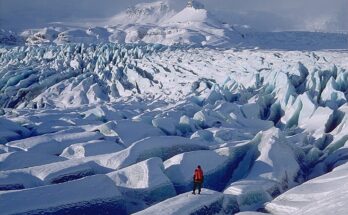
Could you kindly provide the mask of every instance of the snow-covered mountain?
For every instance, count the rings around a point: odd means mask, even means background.
[[[237,44],[241,37],[239,33],[235,32],[229,27],[224,25],[206,10],[203,5],[195,1],[190,1],[185,8],[178,12],[170,10],[170,4],[165,2],[158,2],[146,4],[140,4],[133,7],[111,19],[110,23],[115,23],[114,27],[109,24],[109,30],[114,34],[110,39],[111,42],[126,43],[143,42],[148,43],[158,43],[166,45],[180,44],[193,45],[200,45],[229,46],[232,44]],[[112,40],[116,37],[116,41]]]
[[[168,20],[166,22],[170,24],[173,23],[182,23],[186,24],[199,23],[217,24],[221,23],[215,19],[205,8],[204,5],[195,1],[189,1],[186,7],[182,10],[173,16]]]
[[[3,44],[10,45],[14,45],[23,44],[24,41],[17,35],[13,32],[11,31],[7,31],[3,29],[0,29],[0,45]]]
[[[196,1],[189,1],[185,8],[178,11],[172,9],[173,2],[165,1],[159,1],[150,3],[141,3],[127,9],[110,18],[96,21],[68,24],[61,23],[52,25],[42,29],[29,29],[21,33],[19,39],[13,41],[14,37],[4,36],[0,43],[9,45],[25,43],[31,45],[46,43],[54,43],[58,44],[83,42],[88,44],[109,42],[116,43],[141,43],[171,45],[201,46],[223,48],[255,48],[268,49],[303,50],[342,49],[348,49],[348,38],[346,34],[332,33],[308,32],[259,32],[244,26],[231,25],[227,24],[222,20],[217,19],[214,14],[205,9],[204,5]]]
[[[118,14],[107,21],[107,25],[117,25],[124,24],[122,25],[131,24],[137,24],[135,23],[144,24],[156,24],[162,21],[171,17],[175,14],[174,10],[170,9],[170,5],[169,2],[163,1],[157,1],[159,2],[147,3],[141,3],[129,8],[125,11]]]

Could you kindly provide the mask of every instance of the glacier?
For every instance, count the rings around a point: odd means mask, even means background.
[[[6,213],[10,214],[22,212],[77,211],[82,212],[91,208],[106,208],[111,211],[119,210],[126,214],[137,212],[147,214],[162,208],[174,213],[220,213],[225,214],[260,210],[280,215],[284,211],[304,210],[290,203],[277,200],[319,177],[329,177],[347,161],[346,144],[348,140],[347,131],[347,101],[348,53],[344,51],[280,51],[254,50],[190,48],[180,46],[112,44],[105,43],[97,45],[75,44],[32,46],[2,47],[0,56],[1,72],[1,113],[0,196],[5,202],[9,199],[21,199],[23,195],[39,195],[43,192],[61,192],[60,197],[67,202],[43,205],[27,198],[28,206],[17,208],[12,204],[6,205]],[[99,196],[91,191],[83,198],[68,199],[70,183],[76,183],[76,192],[104,176],[116,193],[112,196],[102,189]],[[204,185],[208,196],[196,199],[188,193],[192,186],[192,171],[198,163],[203,166],[206,178]],[[197,208],[188,209],[185,205],[197,202]],[[340,209],[337,214],[344,214],[346,210]]]
[[[18,34],[10,31],[0,30],[0,206],[2,214],[231,214],[326,214],[334,212],[339,215],[347,214],[346,201],[348,146],[348,36],[342,33],[306,32],[256,32],[250,29],[221,22],[199,2],[191,1],[180,11],[173,11],[167,1],[138,4],[106,20],[101,20],[94,26],[50,26],[40,29],[28,29]],[[205,177],[201,196],[191,194],[193,172],[197,165],[202,165]]]

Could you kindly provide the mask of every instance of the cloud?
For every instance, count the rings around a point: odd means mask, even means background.
[[[343,31],[348,32],[348,5],[347,0],[243,0],[199,0],[219,18],[233,24],[245,24],[254,27],[255,29],[268,31],[273,30],[280,30]],[[67,22],[76,20],[101,18],[110,17],[130,6],[142,2],[151,2],[151,0],[0,0],[0,28],[5,28],[21,30],[28,28],[41,27],[51,22],[63,21]],[[178,10],[186,5],[186,0],[167,0]]]
[[[229,18],[229,14],[232,14],[235,18],[235,23],[240,24],[246,24],[254,27],[258,29],[273,30],[307,30],[314,31],[318,30],[325,31],[344,31],[348,32],[348,4],[347,0],[264,0],[213,0],[200,0],[206,4],[208,8],[213,9],[218,12],[220,11],[220,16]],[[242,14],[242,18],[238,19],[234,14]],[[229,22],[234,22],[230,18]],[[239,21],[244,21],[244,23],[240,23]]]

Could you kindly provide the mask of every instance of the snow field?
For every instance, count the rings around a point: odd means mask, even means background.
[[[317,214],[328,214],[333,213],[338,214],[342,214],[346,213],[346,209],[344,207],[347,201],[347,193],[346,189],[347,185],[347,164],[344,164],[336,168],[331,172],[317,178],[308,181],[286,192],[278,197],[270,203],[266,205],[266,209],[275,214],[307,214],[310,212]]]
[[[117,188],[107,176],[103,175],[97,175],[65,183],[17,191],[0,192],[0,203],[2,210],[5,214],[12,214],[27,213],[31,214],[40,213],[81,213],[91,214],[108,212],[120,214],[127,214],[121,194]],[[15,200],[16,205],[12,204]]]
[[[0,164],[0,197],[6,205],[6,213],[62,211],[82,213],[89,209],[105,208],[111,212],[117,210],[127,213],[150,213],[159,212],[164,208],[174,214],[220,213],[224,214],[261,209],[280,214],[283,207],[299,212],[316,210],[311,206],[289,206],[292,202],[278,203],[277,197],[300,188],[304,181],[323,174],[328,177],[342,167],[347,160],[347,87],[345,81],[347,77],[348,65],[343,59],[347,54],[343,52],[301,52],[234,50],[222,51],[198,49],[184,50],[172,47],[137,45],[128,46],[107,44],[101,45],[75,45],[5,48],[0,57],[1,71],[0,85],[1,121],[0,127],[6,132],[1,133]],[[192,173],[199,163],[205,172],[204,192],[200,197],[187,193],[192,187]],[[44,192],[53,192],[56,196],[44,204],[23,196],[37,196]],[[339,203],[344,201],[336,196],[340,192],[331,192],[328,201],[337,198]],[[21,207],[7,202],[26,201]],[[345,210],[338,207],[337,214],[344,214]],[[174,92],[174,86],[181,86]],[[88,66],[90,60],[95,63]]]
[[[156,1],[158,2],[141,3],[127,9],[109,18],[84,21],[81,20],[68,23],[61,22],[57,23],[47,23],[47,26],[39,29],[28,29],[18,34],[6,30],[0,29],[0,45],[30,45],[80,43],[94,44],[105,43],[127,44],[136,43],[159,44],[171,46],[180,45],[192,47],[233,48],[264,49],[299,50],[348,49],[348,41],[346,33],[310,32],[298,32],[294,31],[276,32],[258,32],[248,26],[231,24],[233,23],[228,24],[223,20],[218,19],[200,3],[196,3],[193,6],[189,5],[181,10],[177,11],[173,9],[177,6],[174,2],[166,1]],[[74,61],[70,64],[78,67],[77,61]],[[221,14],[215,14],[221,17]]]
[[[171,9],[169,1],[139,4],[107,20],[100,20],[91,27],[78,23],[68,26],[64,23],[40,29],[28,29],[19,35],[0,29],[0,202],[1,214],[222,214],[262,214],[256,210],[275,214],[346,214],[348,155],[348,62],[348,38],[346,34],[311,32],[255,32],[242,26],[230,26],[217,19],[199,3],[194,1],[178,12]],[[200,164],[205,174],[204,188],[201,195],[191,195],[193,171]]]
[[[181,194],[175,197],[164,201],[135,214],[139,215],[144,214],[162,214],[164,210],[165,213],[173,215],[186,214],[216,214],[222,211],[222,207],[223,195],[220,193],[215,191],[204,189],[202,192],[205,194],[195,196],[191,194],[191,192]]]

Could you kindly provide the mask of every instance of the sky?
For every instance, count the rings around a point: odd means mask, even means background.
[[[342,32],[348,32],[348,0],[199,0],[210,11],[218,18],[231,24],[247,25],[257,30],[264,31],[290,31],[294,30],[313,31]],[[10,29],[16,31],[21,31],[28,28],[37,28],[46,26],[51,22],[70,22],[79,21],[87,19],[99,19],[111,17],[130,6],[142,2],[151,2],[151,0],[0,0],[0,28]],[[187,0],[167,0],[173,4],[173,8],[177,10],[185,6]]]

